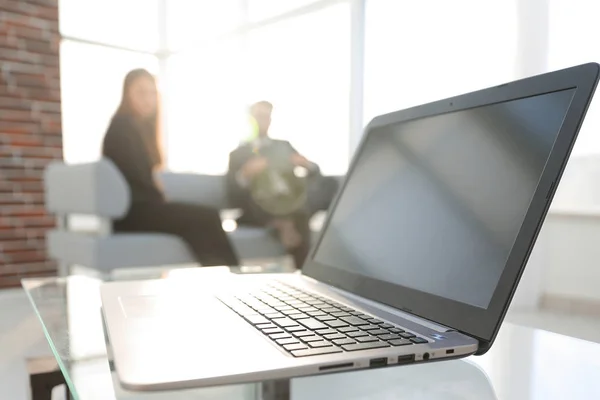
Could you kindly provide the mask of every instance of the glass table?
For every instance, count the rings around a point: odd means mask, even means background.
[[[299,400],[338,399],[511,399],[600,399],[600,345],[548,332],[505,323],[492,349],[484,356],[452,361],[350,372],[293,379],[289,381],[266,382],[167,392],[131,392],[120,387],[110,357],[110,348],[105,338],[100,307],[99,290],[102,280],[85,276],[72,276],[67,278],[25,279],[23,286],[38,316],[59,368],[72,398],[85,400],[140,399],[289,399]],[[156,277],[166,279],[178,279],[176,271]]]

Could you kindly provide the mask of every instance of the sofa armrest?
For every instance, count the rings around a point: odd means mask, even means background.
[[[51,212],[60,215],[78,214],[95,215],[115,219],[123,216],[129,208],[131,200],[130,190],[123,176],[113,163],[104,159],[99,161],[90,163],[69,165],[62,162],[53,162],[46,168],[44,176],[46,208]]]
[[[226,209],[230,208],[226,189],[226,181],[224,176],[220,175],[209,175],[185,173],[162,172],[159,176],[164,188],[166,198],[170,201],[174,201],[188,203],[203,205],[220,209]]]

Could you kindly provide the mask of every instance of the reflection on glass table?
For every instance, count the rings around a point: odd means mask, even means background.
[[[600,399],[600,345],[543,331],[505,323],[491,351],[481,357],[402,367],[375,369],[294,379],[284,385],[284,390],[279,393],[266,393],[265,388],[272,387],[265,383],[226,386],[189,390],[147,393],[126,391],[119,386],[116,374],[112,368],[103,329],[98,288],[103,282],[99,279],[83,276],[63,278],[29,279],[23,281],[23,285],[41,322],[50,345],[74,399],[248,399],[267,398],[303,400],[324,399],[478,399]],[[173,271],[164,278],[170,279],[194,279],[189,276],[198,273],[230,273],[227,269]]]

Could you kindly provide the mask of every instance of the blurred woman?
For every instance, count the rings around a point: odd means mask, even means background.
[[[122,100],[110,124],[103,143],[103,156],[113,162],[124,176],[131,190],[132,203],[129,211],[124,218],[115,222],[114,229],[121,232],[157,232],[173,234],[181,237],[189,246],[198,262],[204,266],[227,265],[232,266],[239,265],[239,261],[227,236],[223,230],[218,210],[197,205],[170,202],[166,201],[160,182],[156,179],[156,172],[162,168],[163,157],[160,136],[160,130],[158,93],[155,78],[145,69],[137,69],[128,73],[124,82]]]

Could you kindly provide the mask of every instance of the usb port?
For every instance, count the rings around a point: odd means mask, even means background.
[[[407,355],[402,355],[398,357],[398,364],[407,364],[411,363],[415,361],[415,354],[411,354]]]
[[[385,366],[387,365],[388,361],[386,357],[382,358],[378,358],[372,359],[371,358],[369,367],[373,368]]]

